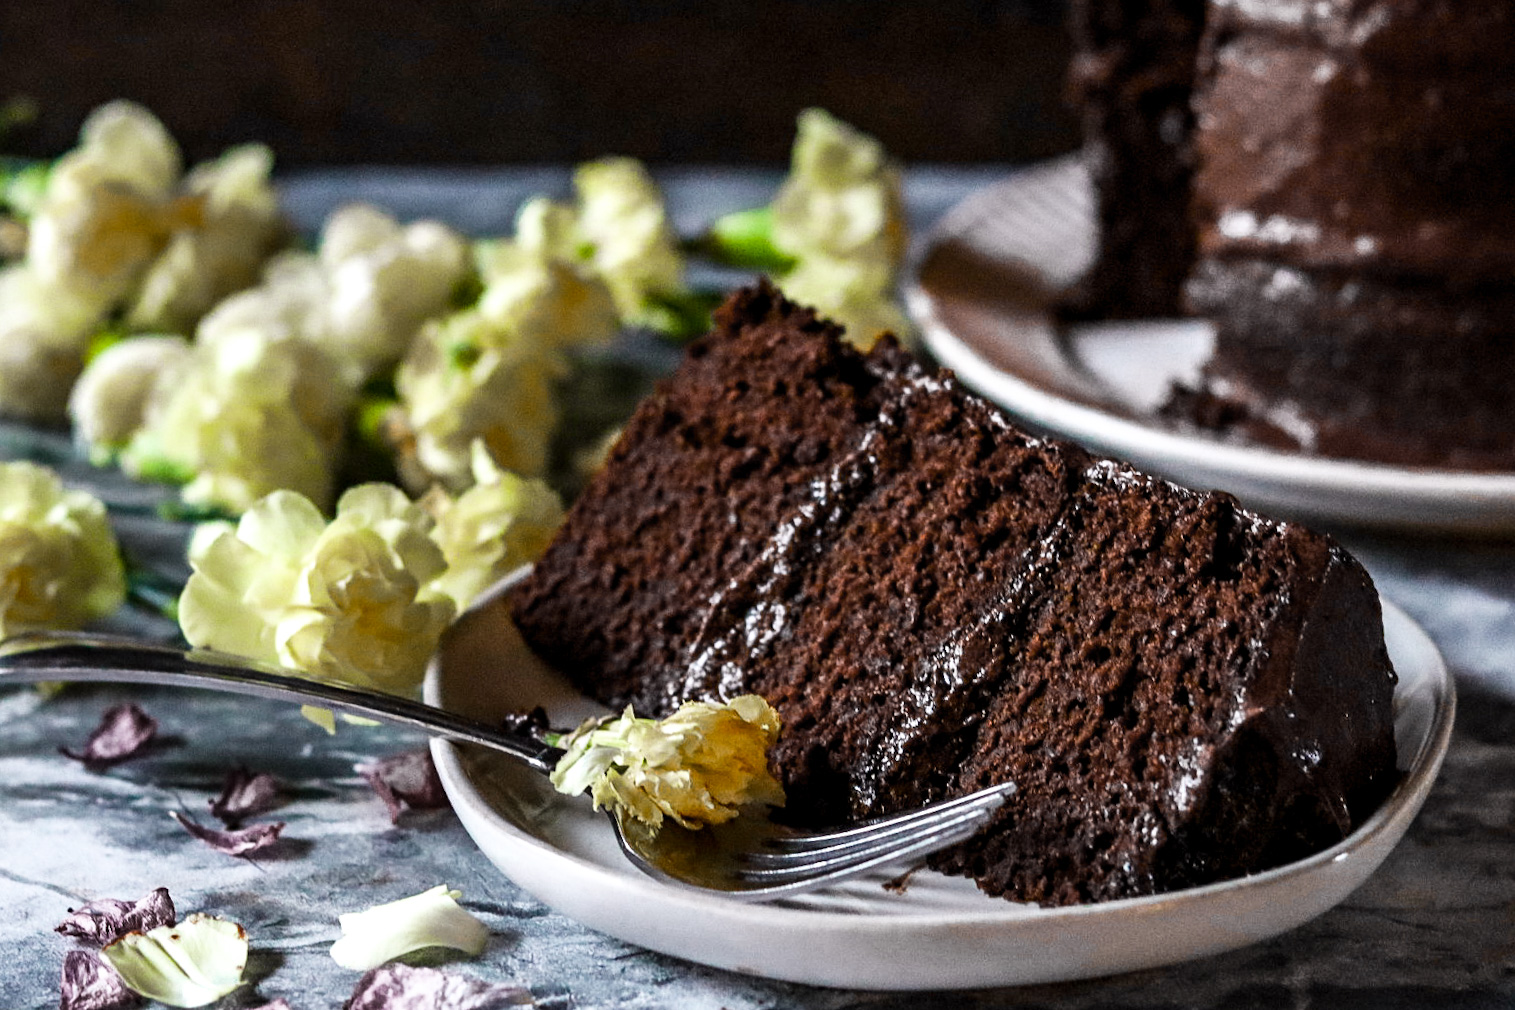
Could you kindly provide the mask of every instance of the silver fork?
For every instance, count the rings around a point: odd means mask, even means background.
[[[795,895],[880,867],[918,860],[976,834],[1016,788],[1008,783],[965,796],[874,821],[816,833],[798,831],[772,822],[763,811],[750,810],[726,824],[689,831],[668,820],[655,833],[635,819],[609,816],[621,847],[632,863],[651,876],[673,884],[750,901],[764,901]],[[492,726],[416,701],[322,681],[309,680],[235,656],[208,650],[189,650],[109,636],[47,632],[22,635],[0,642],[0,684],[51,681],[119,682],[195,687],[314,705],[425,731],[429,734],[502,752],[545,774],[553,769],[564,752],[524,728]]]

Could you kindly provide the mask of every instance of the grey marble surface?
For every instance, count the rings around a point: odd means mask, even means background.
[[[47,702],[29,689],[0,689],[0,1010],[38,1010],[56,1005],[59,968],[68,943],[50,931],[69,908],[99,897],[135,898],[157,886],[168,886],[181,912],[203,910],[242,921],[252,937],[251,985],[224,1001],[224,1007],[252,1006],[282,996],[297,1010],[341,1006],[358,976],[335,965],[326,951],[338,934],[336,915],[448,882],[492,931],[484,955],[452,966],[459,972],[527,985],[545,1006],[748,1008],[1064,1007],[1085,1010],[1128,1008],[1515,1008],[1515,545],[1413,540],[1340,531],[1371,569],[1383,592],[1423,624],[1443,650],[1459,681],[1460,705],[1455,737],[1440,780],[1407,837],[1365,886],[1332,912],[1275,940],[1206,960],[1109,979],[1024,989],[928,994],[841,992],[749,979],[680,962],[595,934],[545,908],[491,868],[448,811],[406,813],[396,825],[352,767],[361,760],[422,746],[419,736],[385,728],[349,728],[329,737],[285,705],[202,693],[119,687],[75,688]],[[500,231],[523,196],[566,187],[565,170],[493,172],[350,172],[311,174],[288,181],[290,205],[301,225],[312,226],[335,200],[358,193],[408,214],[437,213],[478,234]],[[240,761],[275,774],[288,785],[285,838],[272,853],[246,860],[223,857],[188,836],[167,815],[173,809],[202,815],[228,769]],[[108,705],[130,698],[160,720],[169,743],[141,759],[95,774],[58,754],[59,746],[79,746]],[[681,226],[690,231],[713,213],[762,201],[773,175],[691,169],[664,174]],[[925,169],[910,176],[911,210],[920,224],[998,172]],[[126,521],[128,542],[149,555],[173,551],[175,533],[148,521]],[[171,626],[130,615],[120,625],[144,636],[172,634]]]

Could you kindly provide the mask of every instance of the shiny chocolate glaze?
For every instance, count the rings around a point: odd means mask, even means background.
[[[1213,1],[1199,64],[1196,107],[1194,203],[1202,256],[1263,256],[1304,268],[1350,268],[1380,275],[1429,276],[1464,284],[1515,277],[1515,73],[1515,6],[1485,0],[1261,3]]]

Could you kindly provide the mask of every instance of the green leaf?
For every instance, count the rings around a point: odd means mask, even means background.
[[[722,292],[689,290],[685,291],[652,294],[635,320],[636,324],[656,332],[671,342],[681,344],[710,330],[712,325],[711,314],[725,298]]]
[[[728,265],[781,274],[794,266],[795,260],[778,249],[773,242],[773,213],[769,206],[724,214],[712,224],[708,237],[708,244],[714,258]]]

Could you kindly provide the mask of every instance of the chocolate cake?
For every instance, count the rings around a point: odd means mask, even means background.
[[[1188,109],[1189,119],[1127,100],[1118,126],[1100,101],[1087,105],[1088,140],[1096,167],[1121,137],[1172,128],[1171,158],[1128,158],[1125,181],[1097,173],[1103,252],[1078,298],[1079,313],[1128,314],[1133,303],[1152,316],[1190,311],[1214,320],[1218,340],[1200,399],[1220,397],[1231,405],[1222,415],[1264,425],[1305,451],[1407,464],[1506,469],[1515,460],[1515,168],[1515,7],[1504,0],[1208,0],[1179,11],[1170,0],[1079,0],[1080,25],[1113,8],[1125,19],[1115,41],[1081,29],[1074,82],[1089,78],[1088,63],[1114,48],[1148,55],[1115,62],[1105,89],[1124,95],[1162,81],[1165,107]],[[1187,23],[1197,40],[1193,52],[1147,41],[1154,31],[1176,36],[1175,22]],[[1162,272],[1186,276],[1183,284],[1153,284],[1151,265],[1129,266],[1133,251],[1163,260]],[[1132,231],[1164,244],[1166,255],[1128,237]],[[1090,306],[1089,292],[1106,293]]]
[[[866,355],[838,340],[840,331],[765,285],[736,294],[673,375],[641,406],[551,546],[508,602],[531,648],[602,702],[664,715],[685,698],[719,699],[756,691],[780,712],[785,726],[771,760],[790,797],[786,815],[808,824],[879,815],[1012,779],[1020,790],[980,836],[936,858],[935,865],[1012,899],[1061,904],[1143,895],[1259,870],[1332,844],[1363,821],[1395,782],[1390,669],[1377,599],[1364,569],[1327,538],[1247,512],[1226,494],[1191,492],[1063,443],[1030,437],[944,372],[933,372],[886,339]]]

